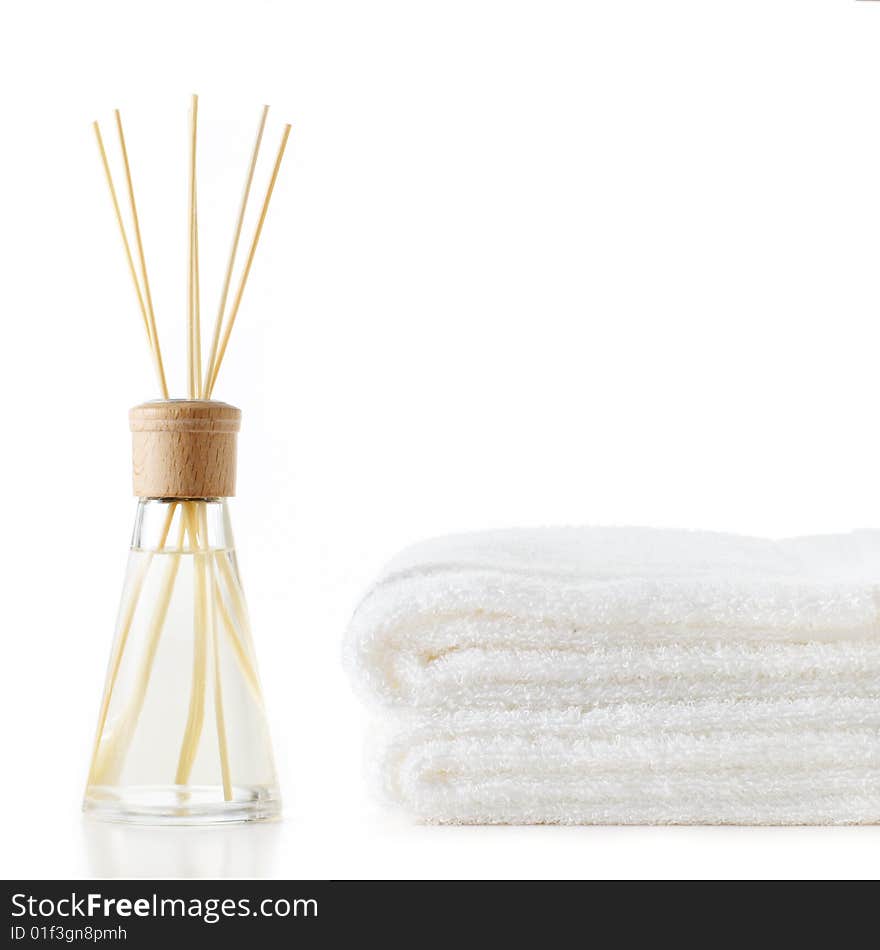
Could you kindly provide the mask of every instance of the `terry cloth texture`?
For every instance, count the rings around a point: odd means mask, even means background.
[[[407,550],[390,564],[356,611],[347,638],[346,659],[358,688],[376,710],[378,746],[371,756],[386,794],[425,820],[466,823],[669,823],[832,824],[880,822],[880,532],[772,541],[715,534],[634,529],[568,528],[506,531],[437,539]]]

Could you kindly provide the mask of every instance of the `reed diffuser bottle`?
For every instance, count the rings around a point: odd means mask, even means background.
[[[126,580],[100,708],[83,807],[88,814],[116,820],[150,823],[203,823],[268,819],[280,814],[280,799],[247,611],[236,559],[227,499],[235,494],[236,447],[242,413],[235,407],[213,399],[212,394],[238,313],[290,131],[285,127],[235,292],[231,295],[236,255],[268,111],[264,106],[247,173],[207,359],[203,364],[201,339],[196,170],[198,98],[192,97],[188,205],[189,239],[186,321],[188,399],[170,399],[160,347],[129,160],[119,111],[115,117],[130,213],[127,229],[97,121],[93,127],[162,398],[136,407],[129,414],[132,435],[134,491],[138,504]]]
[[[124,820],[188,821],[236,821],[274,817],[279,811],[279,795],[244,596],[237,567],[227,499],[235,493],[236,442],[241,411],[222,402],[175,400],[142,404],[130,412],[133,447],[134,490],[139,499],[127,575],[100,714],[85,803],[88,813]]]

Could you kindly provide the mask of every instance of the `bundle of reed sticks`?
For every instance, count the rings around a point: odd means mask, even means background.
[[[183,553],[193,554],[193,665],[189,706],[173,784],[184,789],[190,778],[204,725],[209,666],[214,670],[213,697],[224,800],[233,798],[221,683],[218,638],[224,635],[244,680],[260,707],[262,700],[244,599],[237,577],[224,552],[212,549],[209,537],[206,499],[177,498],[169,504],[157,547],[148,554],[125,592],[98,722],[88,782],[90,787],[107,787],[118,779],[142,709]],[[233,277],[269,107],[263,107],[248,165],[206,360],[202,344],[197,171],[198,97],[193,94],[190,119],[188,209],[188,262],[186,318],[187,394],[190,400],[204,400],[206,406],[223,406],[210,402],[240,308],[292,126],[285,125],[248,249],[233,293]],[[127,229],[98,121],[93,124],[100,157],[162,400],[169,400],[169,390],[160,345],[128,152],[120,112],[116,109],[115,122],[130,214]],[[136,680],[110,730],[108,714],[154,553],[170,553],[147,624],[146,642],[136,662]]]
[[[247,172],[241,201],[236,220],[206,364],[202,364],[197,174],[198,97],[193,94],[191,108],[188,209],[187,350],[187,390],[190,398],[210,399],[236,322],[291,129],[290,124],[285,125],[245,261],[231,305],[227,307],[244,222],[269,108],[263,107]],[[158,334],[130,165],[120,112],[115,109],[115,118],[139,269],[136,266],[98,121],[92,123],[126,259],[156,372],[162,398],[169,399],[169,393]]]

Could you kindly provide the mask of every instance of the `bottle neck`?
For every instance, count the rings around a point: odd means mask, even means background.
[[[132,550],[158,552],[170,552],[181,551],[189,553],[195,550],[231,550],[234,546],[227,498],[194,499],[190,500],[139,498],[131,544]]]

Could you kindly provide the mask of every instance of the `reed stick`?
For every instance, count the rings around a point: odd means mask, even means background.
[[[247,609],[242,592],[237,580],[237,573],[233,572],[224,551],[214,551],[214,558],[217,575],[216,602],[230,642],[234,649],[239,668],[260,710],[264,713],[261,717],[261,722],[264,729],[268,754],[272,759],[272,749],[265,712],[265,704],[257,670]],[[227,580],[227,588],[235,604],[235,621],[230,615],[220,590],[220,574],[224,574]],[[245,644],[238,634],[236,620],[242,625]]]
[[[112,653],[100,709],[89,770],[89,783],[94,785],[97,758],[105,728],[111,700],[118,676],[119,670],[142,589],[151,563],[150,559],[143,562],[134,582],[131,595],[122,611],[120,627]]]
[[[208,381],[206,392],[207,398],[210,398],[226,351],[231,333],[236,321],[242,298],[262,231],[292,125],[287,124],[283,132],[272,173],[243,271],[221,342],[211,377]]]
[[[184,522],[182,517],[176,548],[169,560],[148,632],[138,675],[127,706],[120,718],[120,724],[108,741],[99,745],[90,783],[98,785],[108,780],[118,777],[137,725],[149,685],[150,676],[171,600],[182,554],[184,537]]]
[[[213,656],[214,678],[214,696],[215,718],[222,782],[225,801],[232,801],[233,797],[229,756],[223,701],[222,671],[218,632],[213,606],[216,602],[217,579],[211,563],[202,560],[202,571],[208,568],[213,596],[209,596],[207,612],[210,625]]]
[[[214,589],[215,611],[221,621],[235,656],[239,668],[243,674],[246,682],[258,704],[263,707],[263,698],[258,675],[248,649],[241,641],[234,622],[224,601],[216,561],[223,557],[223,553],[215,553],[215,578]]]
[[[207,640],[204,619],[205,601],[204,576],[194,569],[194,582],[195,590],[193,610],[193,663],[191,691],[188,715],[180,752],[175,780],[176,785],[187,785],[197,753],[204,721],[207,654]],[[199,539],[198,518],[195,510],[198,502],[185,502],[187,528],[190,538],[194,568],[198,558]]]
[[[211,380],[213,374],[233,271],[250,192],[269,109],[269,105],[264,105],[261,116],[246,177],[239,210],[235,227],[217,312],[209,355],[204,374],[205,382]],[[202,397],[207,398],[207,393],[203,390]]]
[[[194,364],[194,382],[196,397],[202,399],[203,391],[201,350],[200,297],[198,215],[198,195],[196,190],[194,202],[195,208],[193,222],[193,293],[194,327],[193,352]]]
[[[229,563],[227,558],[218,552],[216,560],[232,602],[232,615],[238,618],[242,626],[246,649],[250,651],[252,647],[249,617],[243,592]]]
[[[120,623],[108,671],[96,733],[90,767],[90,780],[94,769],[99,746],[104,730],[111,700],[118,676],[119,670],[143,587],[153,559],[154,551],[150,551],[143,562],[132,587],[128,602],[121,611]],[[171,526],[177,503],[172,503],[166,515],[166,519],[157,546],[158,551],[164,549]]]
[[[157,354],[158,339],[154,341],[146,308],[124,224],[101,133],[99,123],[95,120],[93,127],[99,150],[102,164],[121,238],[130,274],[135,291],[142,318],[153,363],[164,399],[169,397],[160,358]]]
[[[196,163],[198,104],[198,96],[193,93],[190,118],[189,196],[188,211],[188,269],[187,292],[187,357],[188,391],[190,398],[197,398],[194,348],[195,334],[195,312],[194,303],[196,212]]]
[[[160,377],[160,383],[164,398],[168,398],[168,392],[155,318],[140,227],[130,166],[120,112],[117,108],[115,115],[117,130],[124,167],[136,242],[140,264],[150,334],[154,349]]]

